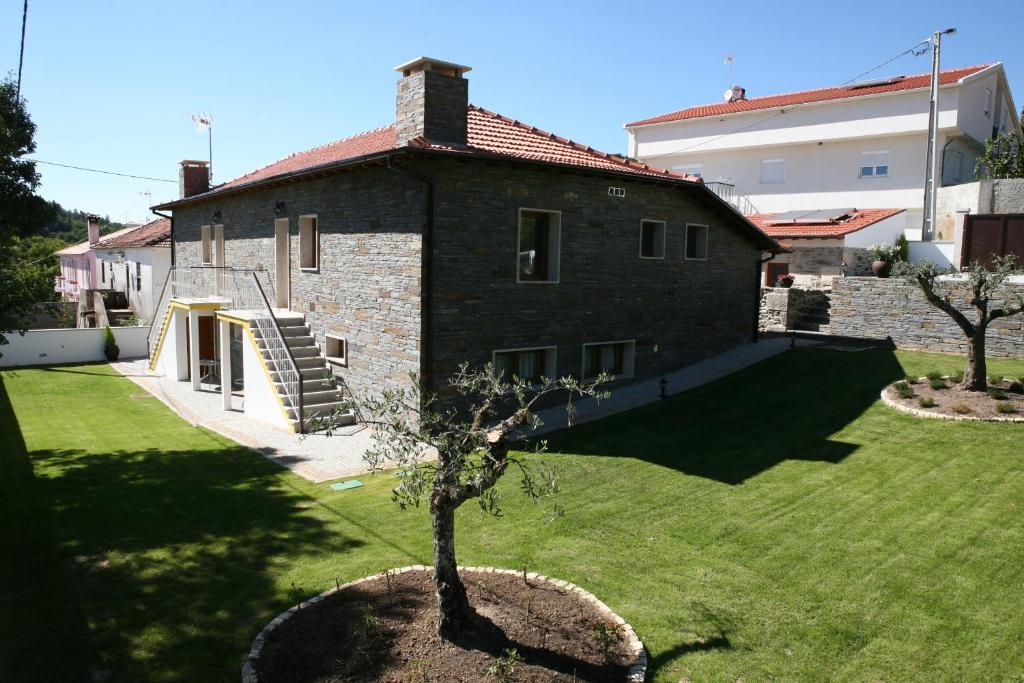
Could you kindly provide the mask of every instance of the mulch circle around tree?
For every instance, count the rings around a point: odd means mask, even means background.
[[[459,571],[475,614],[472,625],[455,644],[444,642],[436,634],[436,602],[430,567],[394,571],[339,587],[274,619],[256,640],[242,679],[262,683],[352,681],[414,681],[619,682],[642,681],[647,658],[632,629],[592,596],[569,583],[507,570],[463,569]]]
[[[897,387],[902,382],[897,382],[885,388],[881,395],[884,402],[902,411],[925,417],[934,417],[953,420],[1019,422],[1024,423],[1024,394],[1020,391],[1021,383],[1008,380],[989,385],[990,390],[1002,390],[1002,395],[994,396],[989,393],[963,390],[948,377],[942,379],[943,388],[934,388],[927,377],[905,385],[914,393],[912,397],[901,397]],[[1012,408],[1013,412],[1000,412],[999,405]]]

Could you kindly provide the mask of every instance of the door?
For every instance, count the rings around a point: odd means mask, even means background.
[[[768,262],[766,270],[766,279],[765,286],[770,287],[775,287],[778,275],[788,274],[788,263],[772,262]]]
[[[994,257],[1012,254],[1016,256],[1019,264],[1024,257],[1024,214],[992,214],[986,215],[977,214],[965,216],[961,254],[961,267],[967,267],[976,261],[991,268]]]
[[[289,219],[276,219],[275,225],[275,307],[285,309],[289,307],[290,273],[289,252]]]

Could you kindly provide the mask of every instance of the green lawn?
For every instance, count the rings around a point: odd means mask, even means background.
[[[885,351],[844,352],[808,349],[789,352],[714,384],[630,413],[553,436],[549,458],[562,471],[561,518],[519,496],[514,478],[502,483],[505,516],[494,520],[467,504],[458,517],[461,563],[523,567],[582,584],[632,623],[652,654],[652,680],[1021,681],[1024,671],[1024,425],[951,423],[898,414],[876,401],[881,386],[903,375],[960,369],[960,358]],[[429,562],[429,526],[424,510],[401,512],[389,499],[390,475],[377,475],[364,488],[341,492],[306,482],[216,434],[191,427],[103,364],[0,372],[0,681],[235,681],[252,637],[268,619],[300,598],[386,567]],[[992,362],[990,371],[1024,375],[1024,362]]]

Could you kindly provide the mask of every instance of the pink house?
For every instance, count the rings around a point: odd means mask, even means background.
[[[60,258],[61,275],[57,277],[54,290],[61,294],[63,300],[78,302],[81,289],[97,289],[97,283],[103,279],[98,271],[98,262],[97,255],[91,248],[100,241],[99,215],[88,215],[88,240],[55,252]],[[104,236],[105,240],[135,228],[127,228]]]

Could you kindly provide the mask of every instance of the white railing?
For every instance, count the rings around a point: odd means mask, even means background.
[[[707,181],[705,186],[744,215],[749,215],[759,213],[756,207],[753,205],[748,196],[735,194],[735,184],[719,181]]]
[[[220,303],[222,309],[244,313],[252,326],[258,331],[269,370],[273,373],[273,380],[282,386],[288,406],[296,411],[300,431],[303,431],[303,395],[302,376],[255,271],[213,267],[174,267],[170,271],[161,296],[149,335],[149,348],[153,351],[171,299],[202,299]]]
[[[166,277],[155,309],[155,313],[150,323],[150,327],[147,337],[147,343],[148,355],[151,356],[156,351],[155,346],[164,323],[171,296],[169,285],[174,269],[172,268]]]

